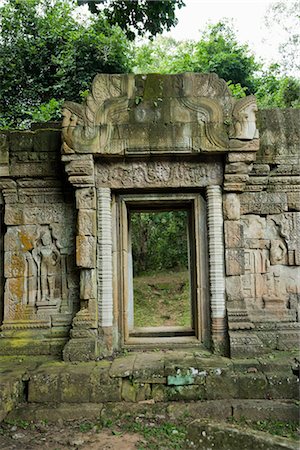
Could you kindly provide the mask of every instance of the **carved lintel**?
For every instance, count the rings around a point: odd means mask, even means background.
[[[167,161],[153,162],[129,162],[124,163],[109,163],[97,164],[95,176],[97,187],[124,188],[151,187],[197,187],[210,185],[221,184],[223,174],[221,163],[200,163]]]

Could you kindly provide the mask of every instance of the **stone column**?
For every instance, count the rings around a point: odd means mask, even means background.
[[[226,352],[227,338],[226,308],[225,301],[225,280],[224,257],[223,225],[222,204],[222,192],[220,186],[207,186],[208,213],[209,265],[211,318],[211,324],[213,347],[215,352],[224,354]]]
[[[102,354],[108,354],[111,352],[112,344],[113,307],[113,287],[112,264],[112,227],[111,204],[111,190],[108,188],[99,188],[97,191],[97,211],[98,229],[97,234],[98,238],[97,251],[97,270],[98,292],[98,301],[99,333],[102,337]]]
[[[101,353],[101,340],[99,340],[98,329],[97,287],[96,272],[96,243],[97,239],[96,234],[96,190],[94,184],[94,164],[92,155],[75,155],[63,155],[62,158],[66,165],[66,170],[70,183],[75,187],[76,203],[76,207],[78,211],[77,220],[76,253],[76,264],[80,271],[80,310],[74,318],[72,323],[71,338],[64,348],[63,355],[65,360],[84,361],[96,359]]]

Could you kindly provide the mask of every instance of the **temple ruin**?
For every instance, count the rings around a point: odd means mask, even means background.
[[[102,359],[128,348],[132,350],[158,348],[200,348],[225,356],[253,355],[294,348],[299,340],[300,270],[300,141],[299,127],[300,110],[258,110],[254,96],[234,100],[225,81],[212,74],[187,73],[178,75],[96,75],[90,93],[82,105],[71,102],[64,103],[62,128],[1,132],[0,145],[0,351],[2,355],[60,355],[66,361],[84,361]],[[179,206],[189,212],[192,322],[190,331],[171,332],[163,329],[155,333],[135,333],[130,320],[132,280],[130,232],[127,215],[136,208],[175,209]]]

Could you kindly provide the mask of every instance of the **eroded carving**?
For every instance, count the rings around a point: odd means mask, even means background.
[[[257,139],[259,137],[257,128],[256,127],[256,118],[255,114],[257,110],[256,100],[254,96],[249,96],[241,99],[237,101],[233,109],[234,127],[232,131],[231,137],[236,139],[247,140]]]
[[[111,133],[111,125],[109,125],[99,133],[99,125],[104,122],[105,102],[113,98],[118,97],[122,94],[121,83],[121,75],[116,75],[98,74],[94,79],[90,93],[83,105],[72,102],[65,102],[63,110],[63,114],[62,133],[64,141],[63,149],[65,153],[74,153],[74,150],[81,150],[94,148],[96,150],[100,145],[104,146]],[[125,99],[125,105],[116,104],[112,113],[114,117],[117,109],[126,109],[127,104]]]
[[[136,162],[96,164],[96,187],[125,188],[136,187],[180,187],[184,186],[191,187],[198,187],[216,184],[220,184],[222,179],[222,166],[218,163],[193,163],[181,162],[162,161],[158,162]]]

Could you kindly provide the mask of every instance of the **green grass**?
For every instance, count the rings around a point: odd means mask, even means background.
[[[295,422],[290,422],[282,421],[271,419],[266,419],[262,420],[254,421],[241,417],[239,420],[232,418],[228,419],[228,421],[234,424],[249,428],[260,431],[266,432],[270,434],[287,438],[299,441],[300,436],[300,432],[299,423]]]
[[[143,436],[144,440],[138,447],[138,450],[180,450],[185,448],[186,436],[186,430],[182,427],[167,422],[161,424],[151,421],[147,423],[140,422],[124,423],[120,427],[125,431],[138,433]]]
[[[156,274],[148,274],[134,277],[133,283],[134,293],[134,327],[183,326],[187,327],[191,326],[191,308],[189,274],[188,270],[180,272],[168,272]]]

